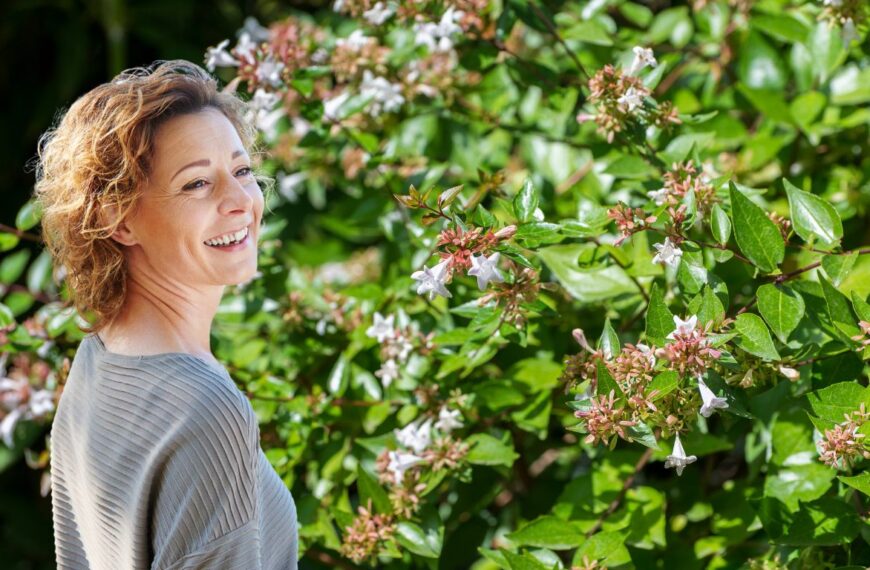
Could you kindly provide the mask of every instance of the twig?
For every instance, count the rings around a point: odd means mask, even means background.
[[[589,80],[590,76],[582,64],[561,36],[555,26],[536,4],[536,0],[532,0],[529,5],[538,17],[545,25],[558,42],[564,49],[566,53],[572,60],[581,73]]]
[[[38,243],[42,243],[43,241],[40,236],[26,232],[10,226],[0,223],[0,230],[10,233],[14,234],[20,238],[24,239]]]
[[[593,526],[587,531],[585,536],[589,538],[599,530],[607,518],[617,510],[622,500],[633,483],[636,477],[649,461],[653,453],[653,448],[647,448],[643,455],[639,459],[635,466],[634,471],[625,481],[617,497],[612,501],[608,507],[599,517]]]

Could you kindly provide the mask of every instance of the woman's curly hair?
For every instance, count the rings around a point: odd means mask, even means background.
[[[149,174],[155,133],[162,123],[175,116],[197,112],[208,107],[221,111],[233,124],[251,158],[258,162],[257,131],[249,117],[247,104],[231,90],[219,90],[216,80],[199,66],[184,60],[157,61],[149,66],[126,69],[109,82],[98,86],[76,100],[67,111],[58,113],[53,126],[41,135],[34,163],[36,174],[34,199],[41,212],[42,237],[60,273],[65,273],[73,302],[80,315],[92,312],[96,319],[85,332],[99,331],[111,322],[123,307],[126,293],[127,267],[123,246],[109,237],[115,229],[135,208]],[[111,203],[117,207],[118,216],[108,224],[101,210]],[[272,190],[272,179],[257,172],[256,177],[265,190]]]

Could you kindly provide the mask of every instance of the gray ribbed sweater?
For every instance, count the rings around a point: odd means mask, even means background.
[[[77,350],[51,428],[51,486],[57,567],[62,570],[168,570],[195,569],[281,570],[297,568],[297,526],[295,502],[260,447],[258,422],[250,403],[224,368],[185,352],[135,356],[109,352],[97,334],[86,335]]]

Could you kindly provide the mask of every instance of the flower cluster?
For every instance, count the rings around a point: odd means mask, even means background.
[[[374,514],[370,498],[367,507],[358,506],[358,515],[351,526],[346,527],[346,532],[340,549],[342,554],[356,563],[360,563],[374,555],[378,552],[382,544],[393,540],[395,529],[391,515]]]
[[[858,324],[862,333],[851,337],[852,340],[858,342],[858,346],[855,350],[861,351],[870,344],[870,322],[862,320]]]
[[[848,47],[853,41],[861,39],[857,29],[868,19],[868,4],[863,0],[822,0],[823,8],[820,18],[828,21],[830,25],[838,25],[841,29],[841,34],[844,47]]]
[[[394,325],[395,315],[391,315],[385,318],[381,313],[376,311],[373,318],[373,323],[366,331],[366,336],[377,339],[381,346],[381,359],[383,363],[381,367],[375,374],[381,381],[385,388],[389,387],[400,376],[400,365],[406,363],[416,343],[421,354],[427,354],[434,348],[431,341],[435,333],[424,335],[419,331],[419,325],[414,321],[403,327],[398,327]]]
[[[666,360],[670,363],[670,367],[681,374],[696,377],[704,375],[706,371],[721,355],[721,351],[712,347],[707,336],[707,329],[698,327],[697,316],[693,315],[684,320],[674,315],[676,329],[666,337],[672,341],[656,351],[657,356]]]
[[[620,202],[615,206],[608,210],[607,216],[614,221],[621,235],[613,244],[617,246],[630,237],[635,233],[649,229],[650,225],[656,221],[657,217],[653,215],[649,215],[641,208],[632,208]]]
[[[577,121],[581,123],[593,119],[598,126],[598,132],[607,138],[607,142],[613,142],[615,135],[634,127],[654,126],[664,128],[681,123],[676,110],[670,102],[653,104],[650,91],[636,74],[648,66],[656,67],[657,63],[651,49],[635,46],[633,49],[634,57],[631,65],[627,72],[608,64],[598,71],[588,82],[590,93],[588,101],[595,105],[595,113],[591,114],[583,112],[577,115]]]
[[[490,282],[504,282],[504,278],[498,270],[499,252],[487,253],[501,241],[506,240],[513,236],[517,226],[510,225],[494,233],[490,228],[484,233],[483,228],[475,227],[465,231],[460,227],[444,229],[439,235],[436,246],[444,248],[439,253],[441,261],[432,267],[426,267],[411,274],[411,278],[417,281],[417,294],[429,294],[429,300],[433,300],[437,294],[447,298],[453,297],[444,285],[451,282],[454,272],[465,270],[467,275],[476,277],[478,289],[483,291]]]
[[[44,418],[55,409],[55,395],[53,391],[43,387],[52,373],[50,367],[44,362],[39,360],[33,361],[24,353],[17,354],[7,375],[5,365],[8,354],[4,354],[0,358],[0,415],[0,436],[7,447],[12,448],[14,444],[14,436],[15,428],[20,420],[39,420]],[[42,387],[36,389],[33,384]]]
[[[711,183],[710,178],[705,170],[700,171],[691,161],[679,163],[673,163],[670,170],[663,175],[664,182],[661,189],[648,192],[647,196],[659,206],[664,205],[678,207],[691,190],[694,194],[698,212],[704,213],[709,212],[713,204],[719,201],[714,187]]]
[[[866,434],[858,432],[870,418],[870,414],[866,411],[864,403],[861,403],[859,409],[849,414],[844,414],[845,421],[835,425],[833,429],[825,430],[824,436],[817,443],[819,454],[819,459],[827,465],[839,469],[849,469],[861,458],[870,459],[870,454],[863,440]]]

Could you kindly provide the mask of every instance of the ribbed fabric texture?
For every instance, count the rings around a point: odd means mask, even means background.
[[[193,355],[181,353],[135,356],[110,353],[96,334],[88,334],[78,348],[54,418],[51,433],[51,486],[57,568],[61,570],[284,570],[297,568],[297,515],[294,500],[260,448],[257,418],[247,398],[234,384],[226,370]]]

